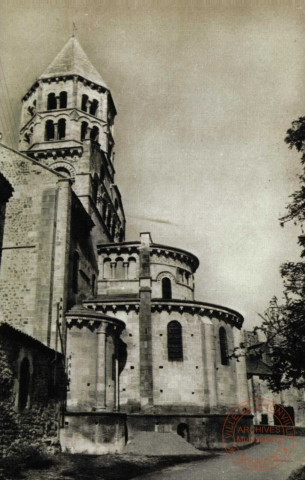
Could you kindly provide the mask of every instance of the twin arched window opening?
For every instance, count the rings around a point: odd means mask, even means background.
[[[229,355],[228,348],[227,335],[224,327],[220,327],[219,332],[220,351],[221,357],[221,364],[224,365],[229,365]]]
[[[66,120],[64,119],[59,119],[56,130],[56,124],[51,120],[47,120],[45,126],[45,141],[49,141],[54,140],[56,139],[61,140],[65,139],[66,135]]]
[[[89,128],[89,126],[87,122],[82,122],[81,127],[81,141],[83,141],[88,138],[87,137]],[[99,130],[97,126],[95,126],[91,129],[90,130],[90,139],[94,141],[98,142],[99,138]]]
[[[174,320],[168,323],[167,328],[167,336],[168,358],[169,361],[183,361],[183,346],[182,327],[180,323]]]
[[[99,102],[95,99],[91,101],[89,99],[88,95],[84,94],[82,95],[81,110],[83,110],[85,112],[90,114],[96,116],[97,110],[98,110]]]
[[[61,92],[57,98],[54,92],[48,94],[47,110],[54,110],[58,108],[62,109],[63,108],[67,108],[67,92],[63,91]]]

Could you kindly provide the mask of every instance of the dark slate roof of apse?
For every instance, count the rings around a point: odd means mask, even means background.
[[[78,75],[109,90],[109,89],[106,83],[92,64],[76,38],[75,37],[71,37],[63,48],[38,79],[43,79],[57,76]]]
[[[92,320],[105,320],[125,327],[125,323],[121,320],[116,318],[91,309],[85,307],[81,305],[75,305],[64,315],[67,317],[81,317],[92,318]]]

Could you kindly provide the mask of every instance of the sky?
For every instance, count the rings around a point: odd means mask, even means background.
[[[126,0],[25,0],[1,0],[0,36],[2,104],[12,122],[1,125],[3,141],[12,144],[11,138],[18,129],[22,96],[58,53],[72,34],[73,21],[76,26],[76,36],[93,64],[110,87],[118,112],[115,124],[116,155],[115,159],[116,179],[122,194],[127,222],[127,240],[138,240],[140,231],[150,231],[154,242],[186,249],[200,257],[200,266],[196,276],[196,299],[233,308],[245,315],[245,328],[258,323],[258,313],[263,313],[274,295],[282,299],[282,283],[279,272],[280,265],[287,260],[298,261],[300,252],[297,243],[298,228],[292,224],[281,228],[278,219],[284,212],[290,196],[298,186],[300,168],[299,153],[289,150],[284,142],[285,133],[294,119],[305,115],[305,1],[278,1]]]

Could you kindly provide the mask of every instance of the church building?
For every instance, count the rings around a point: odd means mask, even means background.
[[[0,239],[2,250],[0,269],[1,305],[1,320],[20,332],[33,338],[47,349],[64,357],[67,382],[66,399],[60,400],[59,441],[64,451],[96,454],[122,451],[126,442],[142,431],[177,433],[198,448],[222,447],[222,423],[230,408],[248,399],[249,393],[245,358],[237,360],[230,355],[243,339],[243,316],[232,309],[195,299],[195,275],[199,267],[199,259],[190,252],[175,247],[156,243],[148,232],[144,232],[134,241],[125,241],[125,217],[122,199],[115,181],[114,157],[115,153],[114,124],[116,109],[110,89],[88,59],[74,35],[22,98],[19,153],[2,144],[0,152],[0,180],[5,186],[7,194],[1,205]],[[13,395],[17,396],[20,385],[20,367],[16,362]],[[21,412],[13,401],[20,423],[27,413],[27,407]],[[30,408],[31,387],[25,404]],[[247,422],[253,421],[251,415],[245,415]]]

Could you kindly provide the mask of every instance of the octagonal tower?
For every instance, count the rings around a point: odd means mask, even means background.
[[[24,96],[22,106],[19,146],[20,151],[49,167],[70,178],[74,184],[73,188],[97,227],[95,235],[97,241],[123,241],[125,234],[125,217],[120,193],[115,181],[114,156],[114,138],[113,133],[116,110],[111,93],[105,82],[91,63],[75,37],[73,36]]]

